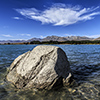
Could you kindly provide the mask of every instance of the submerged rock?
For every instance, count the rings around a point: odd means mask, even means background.
[[[50,89],[57,86],[62,85],[64,81],[64,84],[68,84],[70,79],[72,75],[71,74],[69,63],[67,59],[67,57],[65,53],[61,48],[54,46],[48,46],[42,45],[44,46],[39,46],[35,47],[32,51],[29,51],[21,55],[14,60],[10,67],[10,68],[9,72],[7,76],[7,80],[11,82],[18,88],[34,88],[32,87],[39,89]]]

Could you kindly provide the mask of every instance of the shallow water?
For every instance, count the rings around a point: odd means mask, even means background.
[[[68,87],[63,87],[59,89],[55,90],[46,91],[46,90],[41,91],[33,90],[35,89],[27,90],[19,90],[14,87],[14,86],[7,82],[6,82],[5,78],[7,74],[7,70],[8,70],[10,65],[14,59],[23,53],[33,49],[36,45],[0,45],[0,100],[99,100],[100,98],[100,45],[55,45],[61,47],[65,52],[67,56],[70,63],[70,66],[76,82],[72,85]]]

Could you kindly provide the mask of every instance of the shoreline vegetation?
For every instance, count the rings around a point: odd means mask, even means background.
[[[13,45],[26,44],[26,45],[31,44],[76,44],[74,45],[81,44],[100,44],[100,40],[91,41],[89,40],[77,41],[71,40],[73,41],[54,41],[50,40],[52,41],[41,41],[43,42],[39,41],[34,41],[28,42],[14,43],[0,43],[0,45]]]

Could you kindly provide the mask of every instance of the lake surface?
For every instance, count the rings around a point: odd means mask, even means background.
[[[0,100],[100,100],[100,45],[55,45],[61,47],[65,52],[67,56],[70,63],[70,66],[72,70],[73,75],[74,73],[75,83],[71,86],[67,87],[63,87],[59,89],[55,90],[45,91],[47,90],[38,91],[33,89],[29,90],[19,90],[14,87],[14,86],[7,82],[5,78],[10,65],[15,58],[24,53],[28,51],[33,49],[33,48],[38,45],[0,45]]]

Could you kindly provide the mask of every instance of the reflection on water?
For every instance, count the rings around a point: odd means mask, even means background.
[[[76,81],[72,86],[67,87],[63,87],[59,89],[47,91],[46,90],[38,91],[35,89],[24,90],[20,90],[16,89],[13,85],[7,82],[6,83],[5,77],[9,68],[9,66],[16,57],[23,53],[33,49],[36,45],[0,45],[0,100],[99,100],[100,98],[100,45],[56,45],[62,48],[66,53],[69,61],[70,62],[70,66],[74,75],[74,77]]]

